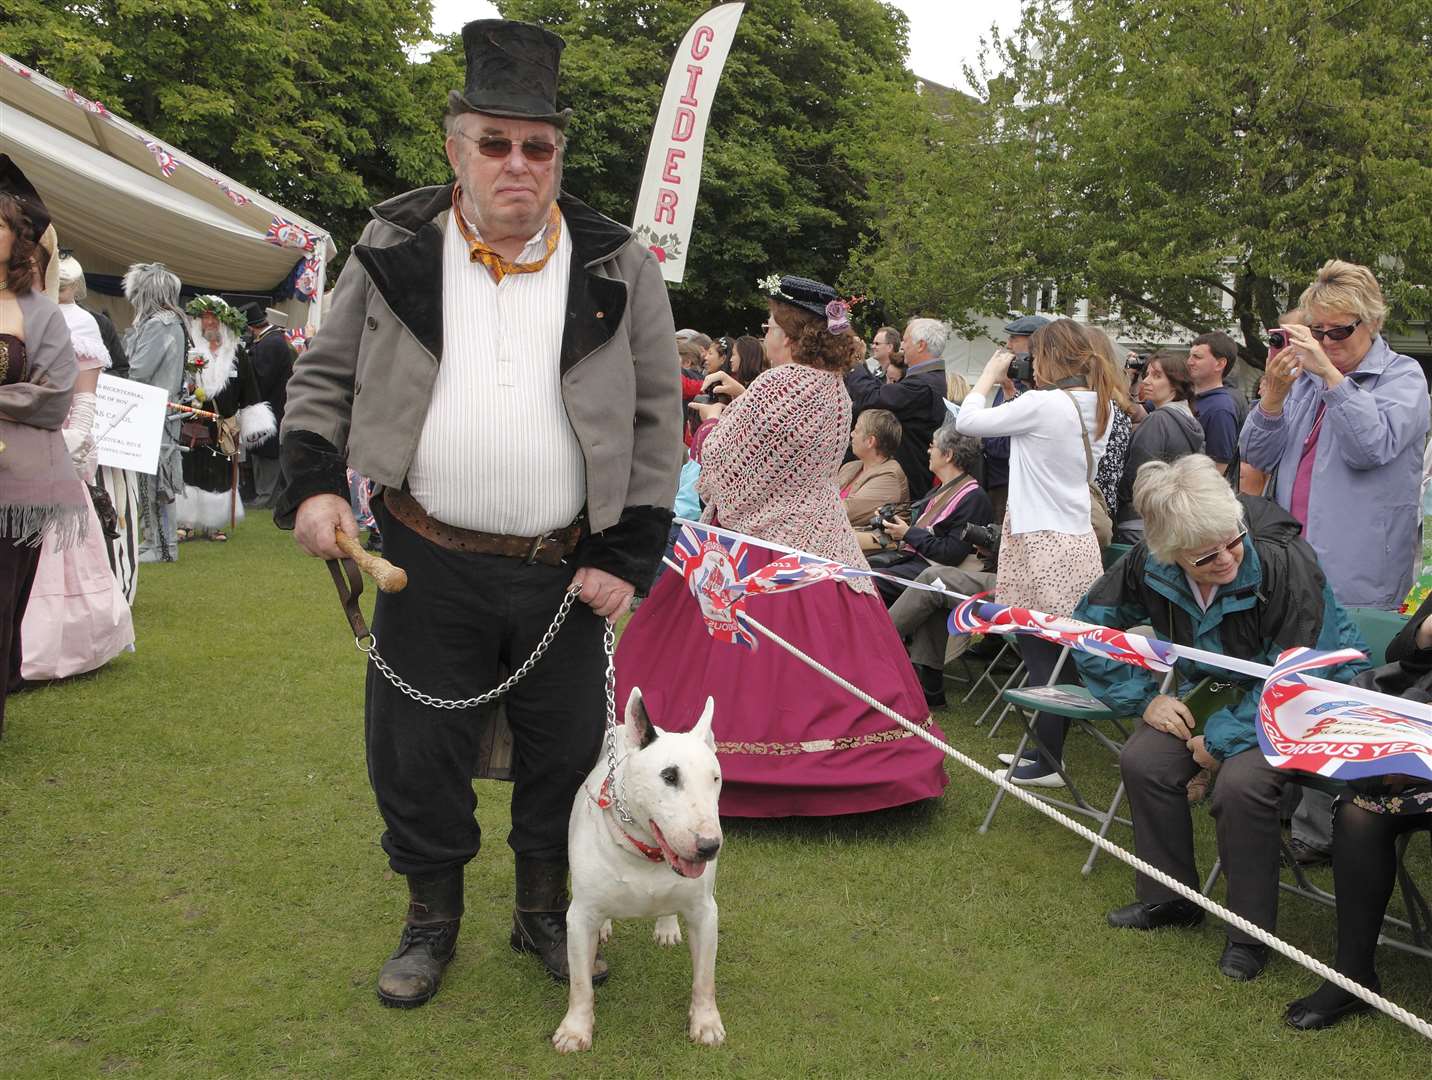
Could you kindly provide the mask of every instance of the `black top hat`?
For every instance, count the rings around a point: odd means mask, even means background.
[[[561,37],[541,27],[524,22],[496,19],[472,21],[463,27],[462,35],[466,57],[466,85],[462,91],[450,91],[449,106],[455,112],[471,110],[497,117],[542,121],[564,130],[572,110],[557,110],[556,97],[560,57],[565,44]]]
[[[8,155],[0,154],[0,193],[10,194],[17,200],[29,221],[32,231],[31,241],[37,242],[50,223],[51,217],[37,191]]]

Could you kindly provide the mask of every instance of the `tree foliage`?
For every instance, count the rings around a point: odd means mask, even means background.
[[[1432,317],[1432,184],[1428,133],[1432,128],[1432,27],[1427,0],[1182,0],[1177,5],[1135,0],[1037,0],[1013,35],[995,41],[990,59],[1001,74],[987,81],[976,138],[929,151],[924,180],[912,169],[878,212],[880,228],[857,257],[856,268],[883,269],[882,281],[908,304],[947,287],[950,307],[998,315],[1008,310],[1010,281],[1052,278],[1065,296],[1082,296],[1157,334],[1177,325],[1195,330],[1237,326],[1255,363],[1266,355],[1262,330],[1293,304],[1319,265],[1335,256],[1374,266],[1398,319]],[[901,283],[888,263],[891,249],[905,256],[919,280]]]
[[[764,304],[754,281],[771,272],[798,273],[834,283],[847,263],[848,253],[868,224],[869,187],[881,168],[874,143],[881,119],[921,109],[905,66],[908,30],[903,14],[874,0],[761,0],[746,7],[712,107],[686,277],[671,293],[678,323],[718,332],[752,326]],[[653,125],[670,64],[684,34],[710,0],[507,0],[499,5],[504,16],[542,23],[565,37],[560,97],[574,108],[563,186],[622,223],[631,221]]]
[[[95,0],[57,4],[53,0],[0,0],[5,51],[183,150],[330,229],[345,249],[366,220],[366,206],[405,188],[445,177],[439,120],[446,90],[461,83],[461,64],[442,52],[425,61],[409,57],[430,30],[432,0]]]

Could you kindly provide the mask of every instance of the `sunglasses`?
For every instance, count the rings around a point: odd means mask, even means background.
[[[475,142],[479,153],[489,158],[504,159],[510,156],[514,144],[513,140],[505,137],[485,135],[477,138],[462,133],[463,137]],[[553,143],[536,139],[528,139],[514,145],[519,146],[523,157],[530,162],[546,162],[552,160],[559,148]]]
[[[1194,568],[1200,568],[1212,562],[1225,552],[1231,553],[1243,542],[1247,534],[1245,529],[1232,539],[1214,550],[1191,561],[1190,565]]]
[[[1361,320],[1355,320],[1352,324],[1324,329],[1310,328],[1311,335],[1320,342],[1326,338],[1335,342],[1343,341],[1350,337],[1361,324]]]

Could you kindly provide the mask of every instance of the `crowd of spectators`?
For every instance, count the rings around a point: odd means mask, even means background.
[[[1267,664],[1294,645],[1367,648],[1352,614],[1360,607],[1395,611],[1404,603],[1418,568],[1432,401],[1419,363],[1394,352],[1380,333],[1387,309],[1374,275],[1365,267],[1332,260],[1271,332],[1267,369],[1251,401],[1231,378],[1241,350],[1225,332],[1201,333],[1186,347],[1126,355],[1097,327],[1035,315],[1019,316],[973,386],[944,365],[949,325],[928,317],[876,330],[863,359],[843,375],[853,419],[846,462],[830,475],[806,478],[815,488],[831,488],[869,566],[931,710],[945,705],[945,670],[971,643],[946,629],[955,594],[990,592],[1002,603],[1121,628],[1148,627],[1164,639]],[[1335,800],[1269,765],[1257,747],[1254,724],[1259,683],[1182,661],[1169,691],[1138,669],[1076,653],[1059,680],[1081,682],[1110,710],[1140,718],[1120,757],[1140,857],[1196,888],[1190,808],[1212,777],[1211,809],[1232,910],[1270,932],[1276,925],[1280,848],[1286,844],[1300,863],[1333,860],[1338,892],[1338,970],[1375,987],[1372,951],[1392,884],[1394,838],[1410,828],[1432,828],[1432,786],[1408,782]],[[687,469],[698,475],[702,438],[718,431],[724,406],[767,377],[767,365],[733,361],[730,339],[678,334],[693,433]],[[1029,750],[1001,774],[1024,786],[1058,788],[1068,783],[1061,754],[1069,721],[1040,713]],[[1390,691],[1426,702],[1432,689],[1432,622],[1424,603],[1387,655],[1402,680]],[[1108,914],[1111,927],[1141,930],[1198,924],[1202,910],[1140,875],[1135,902]],[[1329,983],[1289,1006],[1287,1021],[1298,1029],[1328,1026],[1363,1004]],[[1218,966],[1232,980],[1254,979],[1268,962],[1267,949],[1232,927]],[[1037,638],[1016,638],[1032,687],[1051,681],[1061,649]],[[1368,681],[1379,677],[1359,661],[1334,670],[1331,679]],[[703,506],[693,477],[682,516]],[[943,585],[949,594],[905,588],[900,581]],[[1280,831],[1301,796],[1289,840]],[[1211,683],[1222,693],[1210,707],[1204,698]],[[1110,559],[1110,532],[1124,554]]]

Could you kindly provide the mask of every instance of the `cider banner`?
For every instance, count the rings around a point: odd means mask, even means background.
[[[694,22],[681,42],[668,77],[648,153],[633,224],[637,238],[654,252],[666,282],[681,283],[687,258],[700,181],[706,129],[715,92],[745,4],[729,3],[712,8]]]

